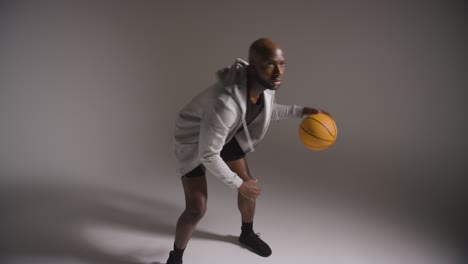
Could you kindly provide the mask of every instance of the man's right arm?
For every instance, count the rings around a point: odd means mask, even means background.
[[[210,172],[233,189],[238,189],[242,186],[243,181],[236,173],[232,171],[222,159],[220,153],[225,143],[227,136],[234,125],[237,119],[236,113],[232,110],[222,105],[222,101],[212,105],[205,110],[200,126],[199,145],[199,156],[201,161]]]

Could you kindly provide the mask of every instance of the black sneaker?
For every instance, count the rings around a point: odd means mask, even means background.
[[[168,261],[167,259],[166,264],[182,264],[182,259],[176,259],[174,256],[174,252],[172,251],[170,251]]]
[[[250,250],[259,255],[263,257],[267,257],[271,255],[272,251],[270,247],[263,240],[259,238],[259,234],[253,233],[255,232],[246,233],[242,232],[239,238],[239,242],[244,245],[247,246]]]

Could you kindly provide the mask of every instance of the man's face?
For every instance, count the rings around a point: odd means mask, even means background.
[[[276,48],[269,53],[271,54],[258,54],[250,63],[253,72],[253,76],[255,80],[267,89],[276,90],[278,89],[281,83],[281,80],[285,70],[285,60],[283,52],[280,48]]]

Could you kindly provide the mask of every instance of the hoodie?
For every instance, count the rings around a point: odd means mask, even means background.
[[[296,118],[301,118],[303,107],[295,105],[289,106],[277,104],[274,99],[276,91],[270,90],[264,90],[264,110],[247,126],[245,119],[248,93],[247,88],[247,69],[248,63],[238,58],[231,67],[224,68],[217,71],[217,81],[212,85],[201,92],[179,111],[175,123],[174,139],[175,147],[175,155],[178,165],[177,171],[182,176],[202,164],[215,176],[233,189],[238,189],[243,181],[236,173],[232,171],[222,159],[220,153],[225,144],[235,137],[245,154],[254,150],[254,146],[260,142],[265,135],[271,120],[276,120]],[[242,126],[243,130],[237,133]]]

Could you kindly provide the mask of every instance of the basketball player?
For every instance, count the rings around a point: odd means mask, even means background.
[[[217,72],[217,82],[192,99],[179,113],[176,120],[175,135],[175,151],[185,195],[186,207],[177,222],[174,246],[167,261],[168,264],[181,264],[183,253],[197,224],[204,215],[207,205],[207,184],[205,176],[206,169],[233,189],[238,191],[238,208],[240,212],[242,224],[239,242],[260,256],[267,257],[272,253],[270,247],[252,230],[256,206],[256,199],[262,193],[256,179],[251,176],[245,156],[264,136],[271,120],[298,118],[320,111],[311,107],[291,106],[276,104],[274,100],[275,92],[280,86],[285,70],[285,59],[284,52],[278,44],[267,38],[261,38],[251,44],[248,57],[249,63],[238,58],[231,67],[222,69]]]

